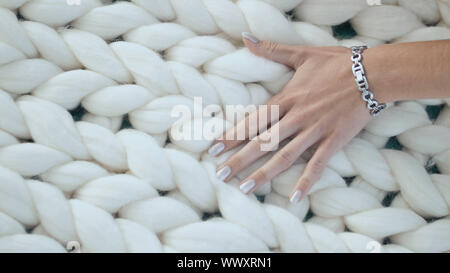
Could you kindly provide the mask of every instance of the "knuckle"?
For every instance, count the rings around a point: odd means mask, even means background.
[[[276,130],[269,129],[269,130],[256,137],[255,138],[253,144],[255,148],[262,152],[267,151],[275,151],[279,146],[279,132],[276,132]]]
[[[296,188],[300,190],[306,195],[308,195],[310,191],[313,186],[317,181],[315,180],[313,180],[309,177],[302,177],[298,182],[296,186]]]
[[[298,182],[296,186],[297,186],[297,188],[304,190],[306,189],[312,184],[310,178],[308,177],[302,177]]]
[[[289,55],[289,63],[293,65],[294,68],[296,68],[300,67],[303,63],[303,57],[302,59],[301,54],[296,53]]]
[[[263,169],[258,169],[260,170],[256,171],[255,176],[256,177],[258,181],[260,181],[264,183],[270,181],[270,177],[268,176],[267,171]]]
[[[322,158],[318,158],[318,159],[312,161],[311,164],[311,171],[316,174],[322,172],[326,165],[326,160]]]
[[[279,95],[277,98],[278,105],[280,105],[286,108],[293,109],[292,107],[296,102],[296,92],[291,92],[297,87],[292,87],[287,85],[283,91],[278,94]]]
[[[235,172],[242,166],[243,166],[244,163],[241,156],[240,155],[236,155],[232,157],[229,163],[231,169]]]
[[[292,58],[292,64],[293,64],[295,68],[297,68],[301,66],[310,58],[311,54],[311,48],[307,46],[297,46],[295,51],[293,55],[292,53],[293,60]]]
[[[266,144],[268,140],[269,140],[271,136],[270,134],[270,130],[259,135],[254,138],[254,145],[259,148],[261,148],[262,145]]]
[[[291,163],[295,161],[293,154],[291,152],[285,151],[280,151],[274,155],[275,161],[276,159],[278,163],[282,165],[288,165],[293,164]]]
[[[306,110],[299,110],[295,112],[294,113],[294,114],[290,116],[291,120],[292,120],[293,124],[305,124],[306,121],[308,121],[308,117],[312,116],[313,114],[314,113],[310,110],[308,109]],[[297,108],[295,104],[293,108]],[[299,106],[298,108],[300,108]]]
[[[266,52],[270,55],[272,55],[278,50],[279,44],[272,41],[266,41],[268,42],[264,43],[264,48]]]
[[[257,147],[259,148],[264,142],[261,136],[262,135],[257,135],[259,136],[255,136],[251,141],[252,146]]]

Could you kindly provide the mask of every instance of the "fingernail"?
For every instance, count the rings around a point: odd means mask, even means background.
[[[254,188],[256,184],[254,180],[250,180],[246,182],[241,184],[240,186],[240,190],[245,194],[247,194]]]
[[[242,37],[248,40],[252,43],[254,44],[258,44],[260,41],[259,39],[252,34],[247,32],[242,32]]]
[[[302,192],[300,190],[296,190],[295,192],[290,199],[290,202],[296,204],[294,203],[298,203],[302,196]]]
[[[220,142],[218,143],[217,143],[211,147],[208,151],[209,155],[214,156],[216,156],[223,151],[225,147],[224,143]]]
[[[225,167],[221,169],[218,172],[217,170],[216,176],[219,180],[223,181],[231,174],[231,170],[229,166],[225,166]]]

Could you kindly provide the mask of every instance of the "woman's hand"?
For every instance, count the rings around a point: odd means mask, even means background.
[[[319,180],[326,165],[330,158],[357,134],[362,130],[371,118],[369,111],[358,90],[352,73],[351,50],[343,47],[311,47],[283,45],[268,41],[260,41],[250,34],[243,34],[245,44],[252,53],[289,66],[296,70],[295,75],[280,93],[276,95],[267,103],[269,110],[271,105],[279,105],[280,122],[271,124],[271,128],[250,140],[240,151],[233,155],[222,165],[218,169],[217,175],[221,180],[228,181],[235,175],[269,152],[261,148],[261,144],[267,143],[267,139],[276,139],[275,134],[279,134],[279,142],[290,139],[287,145],[273,155],[273,157],[240,184],[240,189],[246,194],[250,193],[263,184],[269,181],[292,165],[303,152],[312,146],[317,148],[290,196],[291,202],[299,202],[308,192],[314,183]],[[245,132],[245,137],[249,140],[249,120],[264,112],[259,110],[251,113],[248,117],[226,133],[228,137],[215,142],[208,152],[215,157],[242,144],[245,140],[228,139],[230,135],[235,135],[239,132]],[[269,111],[267,115],[268,123],[274,118]],[[256,126],[266,128],[267,124],[259,124]],[[370,49],[363,54],[365,59]],[[370,83],[370,71],[368,71]]]

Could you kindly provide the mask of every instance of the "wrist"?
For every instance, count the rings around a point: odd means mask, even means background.
[[[351,48],[352,52],[352,58],[351,56],[352,64],[352,70],[358,89],[361,93],[361,97],[366,103],[371,115],[374,116],[378,115],[382,110],[386,108],[386,103],[381,102],[377,99],[372,91],[368,82],[367,75],[364,68],[365,67],[362,63],[362,56],[363,52],[367,50],[367,46],[355,46]]]
[[[363,60],[362,62],[365,68],[366,76],[368,80],[371,90],[374,94],[376,99],[381,103],[387,103],[396,101],[400,99],[399,93],[400,91],[399,81],[395,80],[400,78],[397,75],[397,65],[394,64],[391,57],[386,52],[386,48],[390,45],[385,45],[367,49],[363,54]]]

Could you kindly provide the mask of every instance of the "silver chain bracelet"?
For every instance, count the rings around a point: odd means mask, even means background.
[[[357,85],[359,90],[362,94],[362,99],[366,102],[371,115],[374,116],[378,115],[382,110],[386,108],[386,103],[380,103],[374,99],[374,94],[370,91],[368,82],[362,62],[362,53],[368,46],[352,46],[351,49],[353,54],[351,58],[352,62],[353,62],[352,69],[355,79]]]

